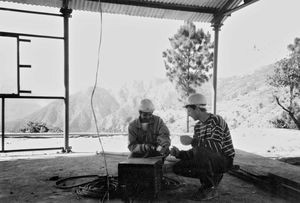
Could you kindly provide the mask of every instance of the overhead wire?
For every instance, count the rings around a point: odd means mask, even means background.
[[[102,42],[103,24],[103,14],[102,9],[101,0],[98,0],[99,4],[100,22],[100,30],[98,47],[97,56],[97,62],[96,73],[95,82],[92,91],[90,101],[93,117],[95,124],[97,135],[101,148],[104,161],[105,168],[106,174],[106,187],[105,192],[99,189],[95,187],[95,183],[99,183],[99,182],[92,181],[91,183],[88,183],[80,188],[79,187],[78,194],[85,195],[89,195],[93,194],[96,195],[95,190],[98,194],[99,191],[104,192],[103,196],[102,197],[101,202],[105,202],[104,201],[107,196],[107,200],[109,200],[109,196],[110,186],[114,187],[113,188],[112,191],[114,191],[118,188],[114,188],[115,186],[115,182],[116,180],[112,177],[109,176],[108,167],[105,152],[102,141],[100,137],[100,133],[99,130],[97,117],[95,112],[93,100],[97,86],[98,82],[98,78],[100,66],[100,62],[101,46]],[[177,187],[180,185],[177,181],[170,178],[165,177],[164,180],[168,182],[169,182],[169,186]],[[102,184],[104,180],[100,178],[100,184]]]
[[[100,57],[102,40],[102,36],[103,24],[102,20],[103,18],[102,13],[102,9],[101,0],[97,1],[99,2],[100,30],[98,47],[97,56],[97,64],[95,82],[92,90],[90,102],[92,111],[93,117],[95,123],[98,140],[100,144],[104,161],[106,173],[106,179],[107,189],[104,195],[103,194],[102,203],[105,199],[107,195],[107,199],[109,200],[109,185],[110,187],[109,179],[109,175],[108,171],[107,162],[105,155],[103,144],[101,139],[99,130],[97,117],[95,112],[93,100],[97,86],[98,82],[98,78],[100,63]]]

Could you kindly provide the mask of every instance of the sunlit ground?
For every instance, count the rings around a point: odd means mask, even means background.
[[[235,148],[267,157],[277,158],[286,157],[300,157],[300,131],[296,130],[276,129],[244,129],[241,128],[237,129],[231,130],[232,137]],[[32,139],[26,138],[5,138],[5,148],[6,150],[30,148],[41,148],[60,147],[64,146],[64,138],[36,138]],[[73,152],[78,153],[92,153],[101,152],[101,146],[98,138],[86,137],[80,137],[76,138],[70,138],[69,142]],[[101,137],[101,141],[106,152],[128,152],[127,145],[128,143],[127,136],[117,136]],[[38,155],[43,155],[47,154],[52,155],[58,155],[59,151],[52,150],[50,151],[32,151],[24,152],[2,153],[0,154],[0,158],[3,159],[17,158],[21,156]],[[173,147],[174,145],[181,149],[189,149],[189,146],[184,146],[180,143],[178,135],[172,135],[171,139]]]

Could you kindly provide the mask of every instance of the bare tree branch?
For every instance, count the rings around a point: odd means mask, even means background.
[[[294,122],[299,130],[300,130],[300,124],[296,118],[295,117],[294,113],[283,106],[280,102],[278,97],[276,95],[275,97],[276,101],[279,106],[288,113],[291,118]]]
[[[289,114],[293,113],[290,111],[281,104],[278,97],[276,95],[275,97],[276,101],[279,106],[284,110],[287,112],[289,113],[287,114]]]

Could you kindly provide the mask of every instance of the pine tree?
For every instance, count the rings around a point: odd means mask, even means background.
[[[213,44],[211,41],[211,35],[208,33],[204,33],[203,29],[197,30],[195,25],[190,22],[185,22],[185,23],[172,38],[169,39],[171,45],[171,49],[167,49],[163,54],[167,77],[175,86],[180,95],[180,99],[184,101],[191,93],[195,93],[197,88],[210,79],[212,75],[213,59]]]
[[[196,26],[191,22],[185,22],[183,26],[181,26],[177,32],[173,37],[169,39],[171,46],[171,48],[163,52],[163,56],[166,70],[166,74],[168,78],[174,85],[179,94],[179,101],[185,101],[188,96],[192,93],[195,93],[197,89],[204,83],[208,81],[212,77],[213,59],[213,49],[214,47],[211,41],[211,35],[208,33],[206,33],[201,29],[196,30]],[[189,121],[187,115],[187,132],[189,132]]]

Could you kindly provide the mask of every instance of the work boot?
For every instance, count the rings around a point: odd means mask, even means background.
[[[217,191],[218,190],[214,187],[210,187],[208,188],[204,186],[205,187],[200,187],[196,193],[194,193],[191,199],[195,201],[199,201],[203,200],[201,201],[210,200],[216,198],[218,196]]]
[[[206,200],[210,200],[215,198],[219,196],[218,195],[217,188],[213,187],[210,188],[206,189],[205,189],[202,194],[203,196],[202,200],[204,201]]]

